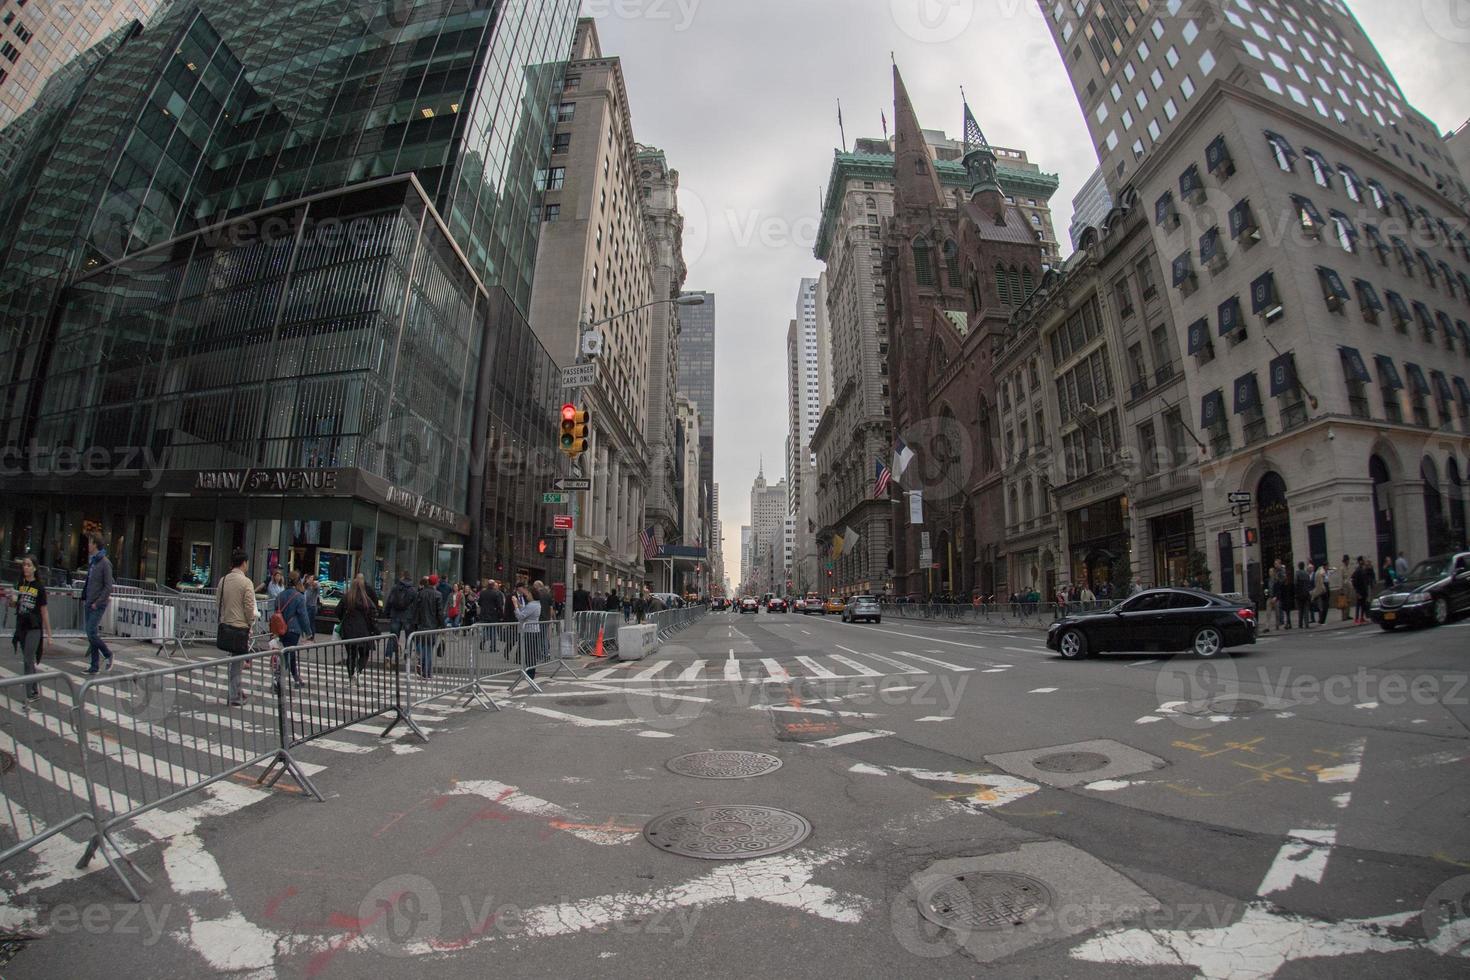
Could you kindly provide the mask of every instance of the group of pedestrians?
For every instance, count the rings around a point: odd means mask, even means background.
[[[1275,627],[1279,630],[1310,629],[1327,623],[1329,609],[1335,606],[1342,611],[1342,619],[1346,621],[1349,608],[1353,610],[1353,625],[1365,625],[1368,621],[1368,607],[1377,584],[1385,591],[1393,588],[1407,577],[1410,568],[1402,551],[1397,558],[1387,557],[1379,569],[1363,555],[1355,560],[1345,554],[1335,568],[1324,561],[1316,565],[1300,560],[1294,572],[1279,558],[1274,562],[1266,589],[1267,608],[1274,611]]]

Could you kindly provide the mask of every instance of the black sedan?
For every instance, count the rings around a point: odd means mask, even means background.
[[[1256,617],[1253,608],[1210,593],[1186,589],[1157,589],[1140,593],[1104,612],[1066,616],[1051,625],[1046,645],[1066,659],[1078,661],[1094,653],[1192,650],[1198,657],[1213,658],[1227,648],[1256,643]]]
[[[1405,580],[1371,603],[1369,617],[1389,632],[1401,625],[1442,625],[1456,615],[1470,612],[1470,552],[1435,557],[1421,562],[1412,569]]]

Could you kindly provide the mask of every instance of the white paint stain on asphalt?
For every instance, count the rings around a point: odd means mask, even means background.
[[[1317,782],[1332,784],[1343,783],[1350,784],[1356,781],[1361,771],[1362,760],[1367,740],[1359,739],[1354,741],[1342,755],[1344,759],[1340,764],[1319,770],[1317,774]]]
[[[1040,788],[1035,784],[1007,774],[991,773],[962,773],[947,771],[936,771],[905,767],[881,767],[858,763],[849,768],[849,772],[861,774],[886,776],[892,774],[906,775],[921,781],[947,783],[975,787],[972,792],[948,798],[951,804],[957,804],[966,809],[987,809],[1007,804],[1035,792]]]
[[[517,787],[491,780],[467,780],[456,783],[446,795],[479,796],[498,806],[529,816],[547,818],[550,826],[585,841],[602,846],[626,845],[641,836],[641,831],[620,829],[614,826],[592,827],[561,806],[520,791]]]
[[[1286,842],[1282,846],[1258,889],[1258,895],[1263,897],[1288,889],[1298,880],[1321,883],[1336,837],[1336,829],[1292,829]]]
[[[1354,705],[1355,709],[1360,710],[1371,710],[1379,708],[1379,702],[1365,702]]]
[[[955,720],[953,716],[927,716],[916,719],[917,722],[945,722]]]
[[[1031,690],[1029,693],[1034,694],[1044,694],[1055,693],[1059,688],[1039,688]]]
[[[1164,719],[1160,717],[1151,715],[1147,715],[1135,720],[1135,724],[1139,725],[1159,722]]]
[[[873,731],[859,731],[803,744],[822,747],[835,747],[862,742],[894,735],[896,733],[889,731],[875,730]]]

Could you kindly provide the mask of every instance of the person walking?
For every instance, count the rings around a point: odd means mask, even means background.
[[[585,587],[579,586],[573,592],[572,596],[573,610],[574,613],[592,610],[592,597],[589,591]]]
[[[308,573],[304,577],[304,595],[306,602],[306,614],[310,627],[305,637],[306,641],[315,641],[315,627],[320,611],[320,605],[321,595],[316,575]]]
[[[88,570],[83,589],[84,624],[88,644],[89,668],[85,673],[93,675],[99,673],[99,656],[105,659],[105,670],[111,670],[113,666],[113,654],[100,635],[101,623],[109,604],[114,586],[113,570],[100,536],[95,533],[89,533],[86,538],[89,557]]]
[[[486,634],[486,644],[491,653],[498,651],[498,641],[505,610],[505,595],[500,590],[498,583],[493,580],[486,580],[485,585],[480,594],[479,603],[481,621],[487,625]]]
[[[1344,555],[1338,568],[1332,571],[1331,577],[1336,587],[1336,594],[1334,598],[1334,604],[1341,610],[1341,621],[1346,622],[1354,600],[1354,590],[1351,579],[1356,570],[1357,566],[1348,555]]]
[[[593,593],[591,600],[591,610],[597,612],[603,612],[607,607],[607,599],[603,592],[599,590]]]
[[[46,588],[37,575],[37,562],[33,556],[27,554],[21,564],[21,578],[17,585],[11,602],[15,610],[16,620],[12,641],[21,653],[24,675],[37,674],[45,652],[45,647],[52,639],[52,630],[49,618]],[[24,710],[29,712],[39,701],[39,686],[34,684],[26,684]]]
[[[439,593],[441,598],[441,608],[447,605],[451,589],[447,580],[441,580],[437,573],[431,573],[430,577],[430,585],[434,587]]]
[[[1385,557],[1380,571],[1380,575],[1383,591],[1391,590],[1395,585],[1397,581],[1397,573],[1392,557]]]
[[[390,591],[386,604],[392,638],[389,645],[394,663],[396,666],[400,639],[403,635],[412,631],[414,626],[413,611],[416,595],[411,577],[407,570],[400,570],[399,579]]]
[[[647,591],[643,589],[633,601],[632,606],[632,611],[636,618],[638,624],[643,625],[647,611],[648,597]]]
[[[218,624],[216,646],[225,656],[236,657],[250,652],[250,632],[259,614],[256,602],[256,590],[248,575],[248,554],[242,549],[235,549],[231,556],[231,570],[221,581],[217,590]],[[228,667],[227,699],[230,706],[243,706],[249,697],[243,685],[244,660],[233,660]]]
[[[1369,595],[1373,586],[1374,575],[1372,567],[1363,556],[1359,556],[1351,581],[1356,598],[1355,616],[1354,621],[1355,625],[1365,625],[1368,621],[1368,613]]]
[[[1313,580],[1311,592],[1313,622],[1317,625],[1325,625],[1327,616],[1328,597],[1329,593],[1327,568],[1325,562],[1313,569]]]
[[[542,637],[542,619],[550,610],[543,611],[542,605],[533,592],[523,586],[518,590],[514,605],[514,615],[519,624],[518,635],[520,650],[520,663],[528,677],[535,679],[537,665],[543,661],[541,650]]]
[[[462,623],[464,593],[462,584],[456,584],[449,593],[446,603],[446,620],[445,625],[449,628],[459,628]]]
[[[435,576],[428,576],[421,579],[414,606],[414,631],[435,631],[443,628],[444,618],[444,609],[441,595],[432,580]],[[416,652],[419,662],[415,672],[425,679],[432,677],[434,653],[432,638],[424,637],[419,639]]]
[[[1297,628],[1310,628],[1312,624],[1310,611],[1313,582],[1312,573],[1308,570],[1305,562],[1298,562],[1294,585],[1294,596],[1298,617]]]
[[[362,641],[378,635],[377,621],[378,597],[367,583],[363,574],[359,573],[354,578],[339,608],[342,641]],[[365,642],[347,643],[347,668],[349,682],[360,686],[362,673],[366,667],[374,645]]]
[[[302,636],[308,633],[311,627],[307,614],[304,580],[299,572],[292,571],[288,588],[275,597],[272,609],[281,615],[286,624],[286,631],[281,637],[283,667],[289,673],[296,688],[306,688],[307,684],[301,676],[298,652],[294,649],[301,641]]]
[[[622,612],[622,601],[618,595],[616,588],[611,588],[606,597],[604,607],[606,611],[614,613]]]
[[[1396,582],[1402,582],[1407,581],[1410,571],[1410,567],[1404,552],[1400,551],[1394,565],[1396,576]]]

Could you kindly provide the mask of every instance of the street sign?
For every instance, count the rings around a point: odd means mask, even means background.
[[[548,505],[565,505],[569,500],[569,494],[560,492],[547,492],[542,494],[542,503]]]
[[[553,485],[556,490],[565,492],[580,491],[590,491],[591,487],[591,482],[590,478],[559,478],[552,481]]]
[[[595,363],[590,363],[573,365],[562,369],[561,378],[562,388],[569,388],[590,387],[597,383],[599,375],[599,366]]]
[[[553,528],[557,530],[564,530],[571,531],[574,527],[574,519],[572,515],[569,514],[565,515],[554,515],[553,520]]]
[[[581,337],[581,353],[585,356],[591,358],[601,357],[604,349],[604,335],[599,331],[587,331]]]
[[[1231,492],[1228,496],[1229,503],[1236,505],[1250,505],[1253,501],[1253,495],[1249,492]]]
[[[921,550],[920,566],[926,568],[931,567],[933,564],[932,550],[926,548]]]

